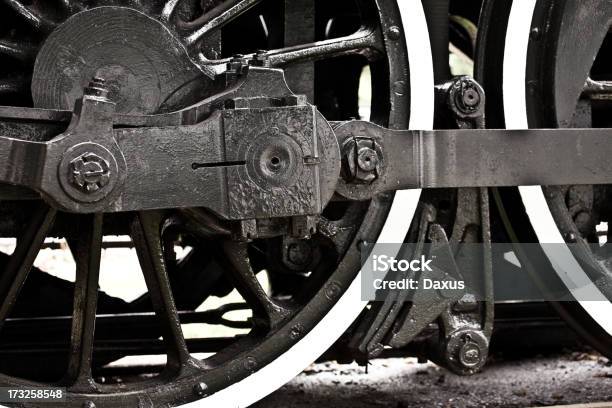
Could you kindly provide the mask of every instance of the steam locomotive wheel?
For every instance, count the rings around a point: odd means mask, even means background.
[[[269,259],[261,254],[261,248],[274,248],[278,241],[262,239],[249,244],[234,241],[205,214],[195,211],[164,211],[129,214],[76,216],[57,212],[45,205],[8,203],[6,207],[16,212],[12,219],[28,219],[17,238],[17,246],[0,277],[0,290],[7,294],[0,310],[1,322],[9,316],[45,237],[65,237],[77,264],[66,374],[58,382],[44,383],[2,374],[0,385],[10,387],[61,385],[68,388],[67,401],[56,405],[61,407],[174,406],[202,399],[211,406],[247,406],[273,391],[296,375],[332,345],[367,305],[360,298],[360,242],[401,242],[405,238],[420,197],[418,190],[379,197],[368,203],[346,204],[332,202],[324,214],[326,228],[307,242],[323,254],[323,261],[302,277],[299,288],[285,286],[282,299],[264,292],[254,275],[265,268],[273,272]],[[30,83],[34,105],[51,108],[67,108],[78,96],[76,91],[92,74],[108,76],[122,113],[155,113],[175,109],[215,92],[212,76],[226,61],[214,44],[220,37],[231,38],[231,26],[254,16],[258,22],[271,14],[254,0],[211,2],[203,10],[199,2],[177,1],[129,2],[130,7],[114,7],[115,1],[84,2],[62,1],[55,5],[37,0],[26,5],[17,0],[6,0],[6,5],[21,21],[5,34],[11,37],[0,45],[0,53],[19,61],[3,65],[4,82],[0,86],[0,99],[14,105],[32,103],[24,92]],[[367,55],[373,78],[372,118],[391,127],[428,129],[433,123],[433,79],[427,29],[421,4],[418,0],[400,2],[359,0],[355,3],[348,1],[362,18],[354,24],[358,35],[327,39],[326,45],[306,44],[298,54],[294,48],[269,51],[290,68],[292,62],[319,61],[348,54]],[[131,235],[147,285],[149,296],[139,302],[152,304],[164,342],[167,362],[161,374],[113,385],[95,380],[96,360],[101,358],[97,351],[98,332],[94,339],[100,257],[104,236],[117,234],[117,229]],[[250,331],[221,344],[201,359],[194,357],[182,331],[177,305],[185,301],[175,293],[178,286],[169,276],[173,265],[180,274],[181,262],[173,262],[169,253],[174,245],[193,245],[193,253],[218,253],[217,262],[223,265],[223,273],[231,276],[254,318],[248,320]],[[192,262],[188,278],[197,280],[208,271],[205,265],[200,272]],[[274,45],[274,24],[265,27],[265,39]],[[16,63],[32,68],[32,80],[14,71],[28,72]],[[39,208],[35,212],[22,214],[26,207]],[[195,61],[200,70],[192,68],[188,60]],[[130,354],[118,350],[118,356]]]
[[[609,90],[604,85],[612,72],[610,62],[606,55],[609,45],[610,4],[603,1],[572,2],[564,1],[531,0],[527,1],[487,1],[483,9],[480,31],[481,48],[478,75],[488,94],[487,126],[513,128],[608,127],[612,124],[605,117],[610,108]],[[525,187],[499,190],[500,210],[508,221],[506,226],[512,239],[522,242],[540,242],[544,244],[542,258],[551,260],[549,265],[539,265],[537,273],[542,274],[549,283],[555,282],[568,288],[578,302],[553,302],[556,309],[590,344],[608,357],[612,356],[612,295],[611,291],[612,271],[609,266],[609,230],[598,231],[597,225],[606,225],[610,214],[608,189],[604,186],[565,186],[561,187]],[[569,243],[569,247],[555,246],[554,251],[546,250],[552,245]],[[605,242],[600,245],[602,234]],[[505,42],[505,48],[498,47]]]

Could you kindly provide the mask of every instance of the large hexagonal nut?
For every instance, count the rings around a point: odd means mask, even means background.
[[[347,140],[343,147],[342,174],[344,178],[347,182],[361,184],[370,184],[377,180],[380,174],[379,170],[380,160],[380,152],[373,140],[369,138],[358,138],[354,137]]]
[[[107,186],[110,182],[111,172],[109,162],[98,155],[90,152],[87,152],[70,161],[70,171],[69,175],[71,184],[85,193],[91,194],[100,190]]]

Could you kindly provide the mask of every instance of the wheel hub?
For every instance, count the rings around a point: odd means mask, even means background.
[[[182,44],[162,23],[134,9],[119,7],[99,7],[79,13],[71,17],[51,34],[43,46],[36,59],[32,83],[32,96],[36,107],[55,109],[72,109],[76,100],[82,95],[82,90],[93,76],[97,76],[105,79],[110,90],[110,98],[117,103],[117,110],[122,113],[141,114],[154,114],[183,85],[201,76],[201,72],[192,64]]]

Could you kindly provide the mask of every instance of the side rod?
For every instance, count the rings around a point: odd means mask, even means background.
[[[336,129],[336,134],[342,146],[364,140],[372,142],[378,157],[378,165],[373,183],[364,183],[360,188],[376,192],[421,188],[444,188],[555,185],[612,184],[612,129],[548,129],[506,130],[472,129],[421,131],[401,130],[389,130],[367,122],[354,121],[345,123]],[[339,191],[350,198],[351,183],[344,182]]]
[[[0,136],[0,182],[37,190],[57,208],[75,212],[103,211],[107,212],[132,211],[155,208],[208,207],[228,220],[300,215],[320,213],[333,189],[351,200],[365,200],[380,192],[406,189],[541,185],[612,184],[612,129],[452,130],[420,131],[385,129],[369,122],[351,121],[334,126],[334,132],[310,106],[276,108],[227,110],[196,125],[158,128],[152,127],[113,129],[113,105],[96,98],[86,97],[66,133],[46,143],[29,141]],[[344,156],[342,177],[338,177],[336,165],[330,166],[340,155]],[[279,123],[291,131],[283,136],[273,134]]]

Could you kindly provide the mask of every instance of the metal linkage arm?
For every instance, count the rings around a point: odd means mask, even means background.
[[[0,124],[0,184],[9,184],[37,191],[52,205],[61,210],[80,213],[136,211],[166,208],[204,207],[228,220],[252,220],[265,218],[310,216],[320,214],[335,192],[351,200],[366,200],[381,192],[405,189],[537,185],[612,184],[612,129],[477,130],[393,131],[362,121],[329,124],[315,108],[283,86],[282,70],[254,69],[253,75],[215,99],[200,104],[197,108],[159,116],[133,117],[117,115],[103,83],[92,82],[73,113],[0,107],[0,116],[8,120]],[[29,132],[35,121],[69,124],[63,133],[46,142],[24,140],[9,136]],[[281,97],[268,97],[275,92]]]
[[[347,198],[362,199],[382,191],[422,188],[448,188],[502,186],[597,184],[612,184],[612,129],[545,129],[523,130],[485,130],[471,129],[426,131],[388,130],[368,122],[355,121],[346,123],[335,129],[343,151],[343,179],[339,185],[338,191]]]
[[[303,216],[320,214],[333,194],[340,167],[339,149],[332,129],[312,105],[299,102],[289,106],[262,106],[261,97],[251,107],[247,99],[240,99],[241,106],[233,106],[215,111],[208,119],[192,125],[153,127],[116,128],[115,104],[107,99],[103,87],[97,88],[94,82],[78,105],[66,132],[47,142],[35,142],[0,136],[0,182],[36,190],[55,207],[65,211],[81,213],[135,211],[165,208],[204,207],[229,220]],[[30,116],[40,116],[41,111],[31,110]]]

